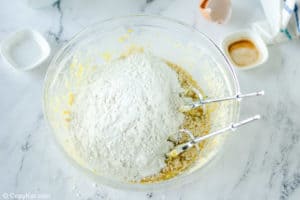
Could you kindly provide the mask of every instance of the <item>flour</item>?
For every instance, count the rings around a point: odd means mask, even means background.
[[[137,180],[150,175],[157,174],[165,165],[165,155],[173,145],[167,141],[169,135],[177,132],[184,119],[184,115],[178,111],[179,106],[183,103],[179,95],[182,90],[176,72],[169,67],[160,59],[150,54],[144,53],[138,53],[131,55],[124,59],[117,60],[99,67],[97,71],[89,77],[89,82],[88,86],[77,93],[73,107],[70,125],[71,142],[76,146],[78,155],[87,163],[88,168],[99,174],[112,178],[130,181]]]

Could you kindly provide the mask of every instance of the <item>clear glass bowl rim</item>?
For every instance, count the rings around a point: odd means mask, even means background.
[[[233,68],[228,60],[225,55],[216,43],[208,36],[202,32],[195,28],[181,21],[163,16],[151,15],[139,14],[131,15],[109,18],[108,19],[99,21],[85,28],[77,33],[65,44],[58,51],[52,58],[48,68],[44,79],[43,96],[43,111],[45,118],[46,123],[52,133],[55,133],[49,122],[48,115],[46,111],[47,81],[49,81],[50,72],[51,68],[55,67],[54,63],[55,63],[64,52],[74,44],[80,41],[80,37],[87,33],[91,30],[100,25],[112,21],[128,19],[128,20],[133,19],[140,18],[160,20],[166,22],[175,24],[181,26],[187,30],[192,31],[201,36],[214,46],[219,53],[223,57],[226,64],[224,66],[230,73],[230,78],[234,85],[234,94],[240,94],[240,86],[238,81],[237,76]],[[137,184],[123,183],[115,181],[93,174],[89,171],[83,168],[72,159],[67,154],[60,144],[55,135],[55,142],[58,147],[72,165],[80,171],[82,171],[89,176],[96,182],[113,187],[113,188],[129,190],[142,191],[163,190],[169,188],[176,188],[188,183],[192,182],[200,171],[210,163],[213,159],[212,159],[201,168],[189,174],[161,182],[148,184]],[[240,106],[239,101],[235,101],[235,109],[234,116],[235,120],[239,120]]]

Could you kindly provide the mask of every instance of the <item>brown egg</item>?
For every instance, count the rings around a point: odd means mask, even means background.
[[[226,22],[230,17],[231,13],[231,1],[229,0],[200,0],[200,6],[199,4],[201,14],[205,17],[204,18],[210,21],[221,24]]]

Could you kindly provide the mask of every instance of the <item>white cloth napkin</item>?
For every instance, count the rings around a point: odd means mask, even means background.
[[[300,12],[300,0],[260,0],[267,19],[264,21],[255,22],[252,27],[265,41],[266,43],[270,44],[277,43],[298,38],[300,37],[300,26],[299,22]]]

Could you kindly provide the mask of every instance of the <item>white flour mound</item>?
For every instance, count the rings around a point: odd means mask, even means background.
[[[99,67],[99,69],[91,78],[88,87],[78,92],[73,108],[73,114],[71,124],[71,142],[76,145],[77,151],[90,168],[98,173],[106,176],[129,181],[134,180],[139,180],[144,177],[158,173],[165,165],[165,153],[169,151],[172,145],[167,139],[169,135],[178,131],[179,126],[183,123],[184,115],[178,111],[179,106],[183,103],[179,95],[182,90],[176,73],[160,59],[150,54],[142,53],[130,55],[130,56],[124,59],[117,60]]]

